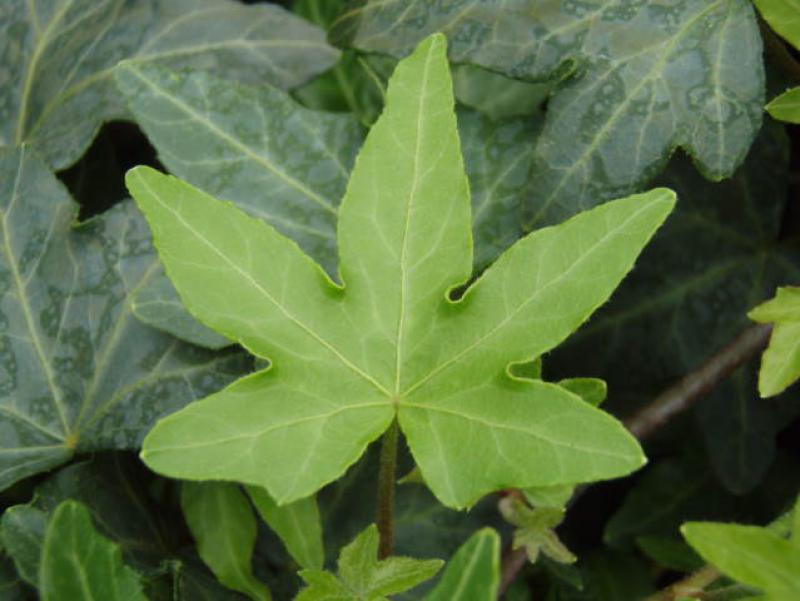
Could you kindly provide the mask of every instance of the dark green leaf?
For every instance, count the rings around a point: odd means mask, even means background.
[[[4,544],[6,551],[13,560],[18,574],[24,581],[33,586],[38,586],[38,577],[41,553],[46,530],[48,517],[46,513],[34,507],[25,505],[18,505],[10,508],[3,512],[0,524],[0,540]]]
[[[324,42],[323,33],[277,6],[245,6],[224,0],[152,0],[145,2],[127,2],[123,0],[35,0],[6,2],[0,13],[0,54],[7,63],[0,75],[0,145],[33,144],[53,168],[64,168],[80,157],[103,121],[126,115],[111,78],[114,65],[122,59],[134,58],[139,62],[201,67],[243,81],[268,81],[283,87],[294,87],[335,63],[338,53]]]
[[[240,353],[213,354],[199,350],[141,324],[131,314],[131,298],[158,270],[158,260],[150,245],[148,228],[132,203],[126,203],[85,224],[75,227],[77,208],[46,167],[26,149],[0,152],[0,213],[2,217],[2,250],[0,254],[0,293],[4,330],[0,339],[0,490],[23,478],[66,462],[77,451],[136,448],[147,430],[158,417],[178,409],[197,396],[216,390],[244,371],[247,363]]]

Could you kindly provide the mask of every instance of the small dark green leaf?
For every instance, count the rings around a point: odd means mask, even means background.
[[[46,513],[34,507],[25,505],[18,505],[5,510],[2,515],[0,523],[0,539],[4,544],[6,551],[13,560],[17,571],[23,580],[34,587],[38,586],[38,579],[41,554],[48,518]]]

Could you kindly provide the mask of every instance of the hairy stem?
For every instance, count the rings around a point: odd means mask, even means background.
[[[392,554],[394,543],[394,514],[397,454],[399,427],[396,418],[383,436],[379,464],[377,500],[377,525],[380,536],[378,558],[383,559]]]

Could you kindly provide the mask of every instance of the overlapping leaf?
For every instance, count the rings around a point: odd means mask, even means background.
[[[792,44],[795,48],[800,49],[800,2],[796,0],[755,0],[755,4],[770,27]],[[800,123],[800,88],[793,88],[774,99],[766,107],[769,113],[776,119],[793,123]]]
[[[555,374],[586,373],[607,379],[617,411],[631,412],[683,376],[749,326],[746,311],[774,293],[775,287],[800,279],[800,258],[796,240],[778,241],[787,191],[788,147],[782,127],[770,122],[763,130],[744,166],[728,181],[714,185],[698,176],[685,157],[676,157],[658,183],[676,189],[681,200],[673,216],[644,253],[634,273],[622,285],[612,301],[595,316],[589,325],[549,358],[548,365]],[[774,457],[774,436],[791,417],[791,398],[763,404],[757,396],[754,365],[737,372],[700,403],[698,417],[715,466],[724,483],[737,493],[748,490],[757,484]]]
[[[126,58],[175,66],[191,66],[212,70],[238,80],[271,82],[282,87],[294,87],[334,64],[339,53],[325,43],[323,33],[277,6],[246,7],[228,0],[149,0],[137,3],[120,0],[9,0],[0,9],[0,60],[5,65],[0,75],[0,145],[32,144],[53,168],[62,168],[74,162],[84,152],[102,121],[126,115],[110,76],[115,63]]]
[[[403,55],[421,38],[434,31],[445,31],[452,41],[451,58],[457,62],[469,62],[519,78],[541,80],[573,75],[550,100],[546,125],[537,146],[527,225],[532,227],[555,222],[606,199],[633,191],[658,172],[675,146],[686,148],[706,175],[716,180],[729,175],[743,159],[760,126],[764,94],[761,42],[752,7],[747,0],[684,0],[663,4],[625,2],[621,0],[579,2],[515,0],[500,3],[489,0],[464,0],[432,4],[424,0],[372,0],[352,3],[353,9],[341,16],[332,30],[332,38],[365,50]]]
[[[337,286],[291,242],[264,223],[177,180],[143,167],[129,173],[128,185],[151,223],[163,261],[190,311],[214,329],[240,342],[255,354],[273,360],[273,368],[258,373],[160,422],[144,442],[143,459],[155,470],[178,478],[230,479],[264,486],[280,504],[306,496],[340,475],[396,417],[427,482],[443,503],[461,508],[498,487],[548,485],[614,477],[634,470],[644,462],[637,444],[615,420],[556,385],[508,377],[508,364],[532,359],[559,343],[608,298],[674,204],[674,195],[665,189],[607,204],[555,228],[543,229],[512,246],[457,302],[447,299],[448,290],[468,279],[472,270],[468,185],[461,162],[443,36],[432,37],[396,71],[389,88],[387,109],[370,132],[351,179],[339,218],[340,272],[345,288]]]
[[[425,601],[457,601],[461,600],[482,601],[494,601],[498,595],[500,580],[500,538],[496,532],[487,527],[478,531],[467,540],[449,560],[435,588],[425,597]]]
[[[132,203],[125,203],[99,218],[75,227],[77,208],[47,168],[25,148],[0,152],[0,214],[3,234],[0,255],[0,319],[3,328],[0,338],[0,489],[24,477],[66,462],[76,451],[135,448],[156,418],[222,386],[245,370],[246,360],[238,353],[212,354],[190,346],[138,322],[130,312],[131,295],[157,270],[158,260],[150,245],[148,228]]]
[[[138,574],[123,563],[119,547],[98,533],[92,523],[90,513],[86,507],[76,501],[65,501],[55,511],[48,525],[43,548],[39,581],[42,601],[59,601],[65,599],[80,601],[93,601],[97,599],[112,601],[148,601],[142,590]]]
[[[301,107],[281,91],[269,87],[255,88],[230,84],[201,73],[179,74],[156,66],[127,63],[118,69],[117,80],[135,116],[159,151],[161,160],[171,172],[209,193],[232,202],[254,216],[260,217],[294,240],[329,272],[334,275],[336,258],[335,239],[336,210],[344,192],[356,151],[363,141],[362,129],[352,116],[324,114]],[[492,122],[472,111],[462,110],[459,115],[461,141],[472,194],[476,262],[483,267],[520,236],[520,199],[525,195],[538,121],[530,118]],[[196,343],[214,347],[227,342],[184,316],[172,285],[164,278],[157,278],[137,295],[134,311],[143,321]]]
[[[762,397],[777,395],[800,377],[800,287],[783,287],[778,289],[775,297],[753,309],[748,315],[755,321],[774,324],[769,346],[763,355],[759,377],[759,390]]]

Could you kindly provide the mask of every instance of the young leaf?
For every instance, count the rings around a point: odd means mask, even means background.
[[[13,559],[17,572],[24,581],[33,586],[38,586],[38,576],[43,542],[47,525],[47,515],[39,509],[26,505],[20,505],[7,508],[0,519],[0,540],[9,556]]]
[[[500,580],[500,537],[493,529],[485,528],[476,532],[464,543],[447,563],[445,569],[433,590],[424,597],[424,601],[494,601],[498,595]]]
[[[763,355],[759,377],[759,391],[762,397],[769,397],[780,393],[800,377],[800,287],[784,287],[778,288],[775,298],[766,302],[751,310],[748,315],[751,319],[760,323],[774,323],[769,345]]]
[[[0,335],[0,490],[20,479],[66,462],[75,452],[137,448],[145,431],[163,414],[178,409],[197,396],[210,393],[245,371],[247,362],[241,353],[211,354],[182,343],[138,322],[131,314],[131,297],[156,271],[159,261],[150,245],[148,228],[132,202],[125,203],[90,221],[75,227],[77,207],[49,170],[24,147],[11,151],[0,151],[0,271],[3,331]]]
[[[794,88],[782,94],[770,102],[766,107],[771,116],[779,120],[797,124],[800,123],[800,88]]]
[[[735,580],[762,589],[766,594],[764,599],[771,601],[781,601],[800,598],[800,546],[775,534],[764,528],[744,525],[703,522],[688,522],[681,527],[681,531],[688,542],[704,559]]]
[[[251,564],[257,531],[257,523],[248,499],[236,484],[224,483],[187,483],[182,484],[181,495],[181,505],[188,525],[197,543],[199,555],[223,585],[246,595],[256,601],[268,601],[272,598],[267,587],[253,575]]]
[[[514,496],[509,495],[500,500],[499,507],[501,512],[505,519],[516,527],[513,537],[513,548],[525,548],[530,563],[535,563],[541,553],[558,563],[574,563],[577,559],[560,540],[554,530],[563,520],[565,512],[562,508],[540,507],[531,508],[523,501]]]
[[[744,158],[761,124],[765,94],[762,44],[754,12],[749,0],[687,0],[661,5],[644,2],[625,3],[613,2],[574,3],[555,0],[493,2],[462,0],[433,4],[426,0],[369,0],[356,3],[336,21],[329,36],[337,43],[349,43],[362,50],[403,56],[422,37],[440,29],[452,40],[451,59],[458,63],[472,63],[513,77],[535,81],[558,80],[579,72],[558,89],[548,103],[547,120],[537,145],[527,220],[529,228],[552,224],[610,198],[636,190],[658,173],[676,146],[686,149],[703,173],[716,181],[730,175]]]
[[[283,506],[279,506],[262,487],[248,486],[247,491],[252,501],[262,518],[279,536],[284,543],[290,555],[302,568],[311,569],[322,569],[324,561],[324,550],[322,536],[322,526],[316,500],[313,496],[305,498]]]
[[[410,589],[430,578],[439,570],[444,562],[440,560],[420,560],[404,557],[391,557],[378,561],[377,556],[379,538],[377,528],[373,523],[341,551],[338,562],[338,572],[336,576],[329,572],[318,570],[302,570],[300,575],[308,586],[300,592],[295,601],[344,601],[352,599],[362,599],[366,601],[384,601],[388,595],[400,593]]]
[[[0,55],[12,61],[0,74],[0,146],[27,143],[35,147],[54,169],[69,166],[81,156],[103,121],[126,115],[111,78],[114,65],[123,58],[178,67],[201,66],[234,79],[249,81],[268,81],[289,89],[334,64],[338,53],[324,42],[323,32],[277,6],[245,6],[221,0],[162,0],[158,2],[132,3],[121,0],[80,0],[39,2],[10,2],[0,15]]]
[[[123,563],[119,547],[95,531],[89,511],[82,504],[72,501],[65,501],[54,512],[48,525],[42,555],[39,579],[41,599],[45,601],[91,601],[99,599],[106,601],[148,601],[141,589],[138,575]]]
[[[226,390],[160,422],[145,441],[142,457],[153,470],[190,479],[229,479],[264,486],[279,504],[308,496],[339,475],[397,418],[426,481],[443,504],[464,508],[486,493],[499,488],[562,484],[623,476],[645,462],[638,444],[617,421],[557,385],[508,376],[508,364],[528,361],[557,345],[607,299],[674,204],[674,193],[662,189],[612,202],[555,227],[541,230],[516,243],[457,301],[448,300],[449,291],[469,278],[472,269],[468,188],[461,161],[443,36],[432,36],[398,67],[389,85],[386,110],[371,131],[358,158],[339,215],[340,274],[345,286],[336,287],[316,264],[272,228],[174,178],[143,167],[129,172],[128,186],[150,222],[165,266],[189,310],[207,325],[273,362],[273,367],[238,381]]]

